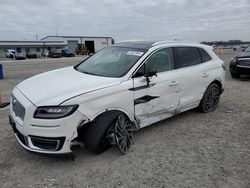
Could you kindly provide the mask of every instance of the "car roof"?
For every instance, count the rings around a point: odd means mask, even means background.
[[[139,49],[145,49],[147,50],[155,46],[167,44],[170,45],[174,44],[179,45],[186,45],[191,46],[193,45],[198,47],[199,46],[205,46],[207,45],[200,44],[195,42],[179,40],[154,40],[150,41],[142,40],[131,40],[127,41],[121,41],[111,46],[120,47],[136,48]]]
[[[142,49],[148,49],[152,47],[152,45],[157,41],[135,41],[137,40],[133,41],[132,40],[130,41],[121,41],[113,45],[113,46],[120,47],[127,47]]]

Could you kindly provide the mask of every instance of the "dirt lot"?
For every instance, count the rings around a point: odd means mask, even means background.
[[[99,187],[199,187],[225,187],[246,188],[250,186],[250,77],[232,79],[228,73],[226,87],[217,110],[212,113],[202,114],[194,110],[186,112],[141,130],[135,134],[135,142],[130,153],[123,155],[115,148],[96,156],[83,149],[75,149],[76,157],[75,161],[65,158],[55,158],[43,156],[27,152],[18,144],[8,123],[8,108],[0,109],[0,187]],[[21,81],[33,75],[49,70],[75,64],[82,58],[61,59],[3,62],[5,73],[5,79],[0,82],[0,90],[6,101],[14,86]],[[227,64],[235,52],[227,49],[221,57]]]

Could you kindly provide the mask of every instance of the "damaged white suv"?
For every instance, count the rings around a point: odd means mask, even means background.
[[[200,44],[172,41],[126,41],[103,49],[76,66],[59,69],[38,75],[23,82],[14,88],[11,97],[11,107],[9,119],[18,142],[26,149],[30,151],[49,154],[61,154],[70,153],[74,142],[82,142],[90,150],[96,153],[101,153],[116,144],[123,153],[127,153],[131,147],[134,131],[177,114],[197,107],[203,112],[211,112],[215,110],[218,104],[220,96],[224,89],[225,69],[223,61],[217,57],[213,51],[212,47]]]

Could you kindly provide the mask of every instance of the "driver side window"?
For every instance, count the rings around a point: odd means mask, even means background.
[[[161,49],[157,51],[152,55],[150,56],[146,62],[146,70],[148,71],[152,71],[163,72],[168,71],[174,69],[173,54],[172,48],[164,48],[166,49]]]
[[[172,48],[165,48],[159,50],[154,53],[145,61],[144,65],[140,67],[136,74],[138,76],[142,76],[146,74],[144,73],[151,71],[155,71],[158,73],[167,71],[172,70],[174,69],[174,65],[173,54]]]

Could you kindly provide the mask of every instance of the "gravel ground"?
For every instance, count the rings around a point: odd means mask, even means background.
[[[117,148],[113,148],[100,155],[94,155],[83,149],[75,149],[76,161],[65,158],[59,158],[37,155],[23,150],[16,140],[8,123],[8,107],[0,110],[0,187],[99,187],[198,187],[246,188],[250,186],[250,76],[239,79],[232,79],[227,72],[227,78],[226,88],[221,98],[218,108],[215,112],[204,114],[192,110],[143,129],[136,133],[135,142],[131,151],[125,155],[120,154]],[[5,101],[8,97],[15,84],[33,75],[57,68],[75,64],[85,57],[77,57],[68,59],[39,60],[7,62],[2,62],[5,72],[5,79],[0,82],[0,91]],[[227,49],[221,57],[227,64],[235,52]]]

